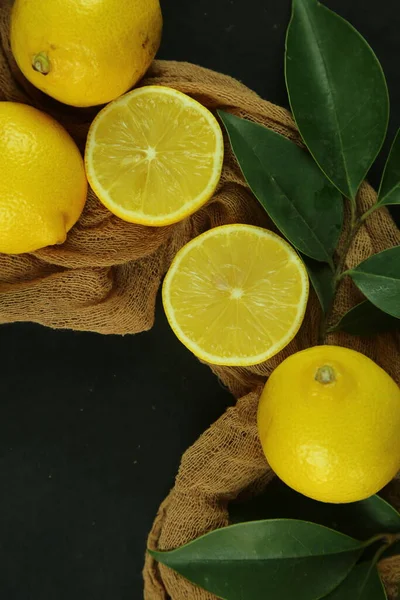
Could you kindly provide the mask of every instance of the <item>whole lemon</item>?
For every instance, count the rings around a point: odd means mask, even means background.
[[[158,49],[161,40],[162,20],[159,0],[16,0],[13,7],[11,25],[11,43],[14,56],[22,72],[32,84],[47,94],[66,104],[83,107],[107,103],[124,93],[140,79],[148,68]]]
[[[30,252],[45,246],[64,242],[67,233],[77,221],[83,209],[87,192],[87,183],[82,157],[75,143],[62,126],[49,116],[30,106],[11,102],[0,102],[0,152],[1,158],[0,181],[0,252],[12,254]]]
[[[261,443],[270,466],[285,483],[304,495],[323,502],[340,503],[359,501],[376,493],[393,478],[400,468],[400,389],[393,379],[373,361],[358,352],[346,348],[334,346],[318,346],[294,354],[281,363],[272,374],[266,384],[260,400],[258,412],[258,426]]]

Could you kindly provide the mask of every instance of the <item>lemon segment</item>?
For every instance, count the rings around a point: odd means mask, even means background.
[[[100,112],[92,124],[87,141],[85,160],[89,182],[103,204],[113,213],[126,221],[153,226],[161,226],[177,222],[199,209],[212,195],[219,181],[223,160],[223,139],[221,130],[214,116],[198,102],[175,90],[160,86],[146,86],[138,89],[113,102]]]
[[[179,339],[200,359],[213,364],[232,366],[247,366],[263,362],[278,352],[292,340],[302,323],[307,303],[309,287],[306,269],[295,251],[280,236],[261,228],[247,225],[235,224],[214,228],[191,241],[177,254],[164,281],[163,290],[164,307],[170,324]]]

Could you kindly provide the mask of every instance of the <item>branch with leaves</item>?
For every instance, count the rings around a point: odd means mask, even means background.
[[[400,245],[372,256],[350,269],[345,268],[347,255],[363,223],[382,207],[400,203],[400,134],[396,135],[382,178],[376,203],[361,215],[357,202],[359,190],[386,137],[389,115],[389,101],[385,77],[376,56],[361,35],[346,21],[315,0],[293,0],[293,11],[287,34],[285,64],[286,82],[291,109],[306,149],[262,126],[219,110],[237,161],[251,190],[282,234],[296,249],[304,261],[322,309],[320,342],[324,342],[328,332],[343,330],[355,335],[372,334],[397,328],[400,324]],[[386,596],[376,565],[381,558],[400,553],[400,514],[378,496],[350,505],[325,505],[305,498],[289,489],[289,505],[295,508],[295,514],[283,515],[285,502],[280,502],[274,519],[264,520],[268,512],[266,498],[258,518],[215,531],[172,552],[151,552],[153,557],[203,588],[227,600],[283,600],[295,597],[299,600],[384,600]],[[338,290],[345,276],[350,278],[366,298],[334,323],[332,315]],[[354,530],[350,534],[338,525],[346,514]],[[343,234],[344,201],[348,203],[349,222]],[[273,492],[268,485],[267,497],[273,498]]]
[[[271,495],[271,490],[251,503],[231,505],[230,518],[234,525],[214,531],[176,550],[165,552],[150,552],[155,559],[176,571],[197,585],[221,598],[228,600],[293,600],[325,599],[330,600],[385,600],[386,596],[377,567],[378,560],[398,553],[400,549],[400,514],[378,496],[342,507],[322,504],[301,496],[278,481]],[[289,518],[294,512],[307,520],[288,518],[275,518],[276,514],[284,514],[285,508]],[[261,516],[270,513],[275,517],[267,520],[257,520]],[[333,524],[339,531],[332,529]]]
[[[219,111],[238,162],[249,186],[279,230],[302,255],[323,311],[319,342],[323,342],[327,333],[341,329],[354,334],[370,334],[399,327],[400,320],[400,247],[391,248],[362,263],[354,269],[345,271],[346,257],[363,222],[381,207],[400,203],[400,135],[396,136],[383,175],[376,203],[364,214],[359,214],[356,199],[360,186],[381,148],[387,132],[389,104],[386,82],[381,66],[369,45],[350,24],[315,0],[294,0],[292,17],[287,34],[285,68],[288,93],[294,118],[308,152],[296,146],[292,142],[264,127]],[[367,300],[355,307],[337,323],[332,323],[332,310],[339,287],[345,276],[350,276]],[[335,251],[338,246],[343,224],[343,197],[348,202],[351,216],[347,234],[339,253]]]

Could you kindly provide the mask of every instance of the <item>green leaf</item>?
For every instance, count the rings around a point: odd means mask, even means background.
[[[369,336],[384,332],[392,331],[400,327],[400,320],[382,311],[369,301],[364,301],[350,309],[330,331],[345,331],[353,335],[362,336]]]
[[[311,600],[323,597],[338,585],[348,574],[360,556],[363,547],[361,543],[347,536],[312,523],[290,520],[274,520],[239,524],[214,531],[176,550],[168,552],[149,552],[156,560],[173,569],[197,585],[226,600],[262,600],[266,598],[293,599],[293,590],[296,590],[296,600]]]
[[[328,264],[319,262],[305,256],[301,256],[306,266],[311,282],[320,302],[324,315],[329,311],[333,299],[334,291],[334,274],[332,269]]]
[[[398,511],[378,495],[375,495],[367,499],[359,502],[353,503],[354,507],[358,512],[357,522],[359,527],[363,527],[366,535],[378,533],[400,533],[400,515]],[[360,539],[364,539],[362,535]]]
[[[389,504],[379,496],[375,495],[363,501],[338,505],[319,502],[306,497],[293,490],[276,477],[267,487],[263,493],[245,502],[236,501],[229,504],[229,513],[231,522],[235,523],[279,518],[290,519],[294,518],[313,522],[339,531],[356,539],[367,540],[378,534],[385,533],[400,533],[400,514]],[[400,542],[387,551],[387,555],[399,553]]]
[[[355,268],[346,272],[353,280],[356,285],[366,297],[371,302],[381,310],[400,320],[400,246],[396,246],[374,255],[364,261]]]
[[[378,495],[375,495],[367,499],[353,504],[355,510],[353,526],[353,532],[356,527],[359,532],[359,539],[368,539],[379,533],[391,533],[396,534],[400,533],[400,515],[398,511]],[[397,542],[386,550],[384,556],[392,556],[400,553],[400,542]],[[360,530],[363,529],[364,533]]]
[[[382,146],[386,134],[389,114],[389,101],[386,81],[381,67],[375,55],[363,37],[346,21],[315,0],[293,0],[292,18],[287,32],[285,70],[287,86],[291,108],[301,134],[311,153],[325,174],[346,197],[355,198],[358,189]]]
[[[359,563],[352,570],[345,580],[332,592],[326,596],[324,600],[387,600],[387,596],[379,575],[377,568],[373,560]]]
[[[246,181],[259,201],[281,232],[299,251],[315,260],[332,263],[332,255],[337,245],[342,226],[343,216],[343,203],[340,194],[325,178],[308,153],[289,140],[265,127],[219,110],[220,117],[225,126],[233,149]]]
[[[378,196],[378,203],[380,206],[387,205],[400,204],[400,129],[397,133],[391,148],[388,159],[386,163]]]

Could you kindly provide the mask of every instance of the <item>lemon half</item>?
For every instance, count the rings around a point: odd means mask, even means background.
[[[194,239],[178,252],[166,276],[163,287],[163,299],[165,311],[170,324],[176,335],[197,357],[212,364],[232,366],[247,366],[263,362],[283,349],[295,336],[302,322],[305,312],[309,289],[307,272],[300,258],[290,245],[276,234],[262,228],[240,224],[235,224],[214,228]]]
[[[129,93],[110,104],[100,112],[90,128],[86,148],[85,161],[88,178],[93,189],[101,201],[112,213],[129,222],[153,226],[164,226],[178,221],[193,213],[209,200],[216,188],[220,178],[223,160],[223,138],[220,126],[211,112],[195,100],[176,90],[161,86],[146,86]]]

